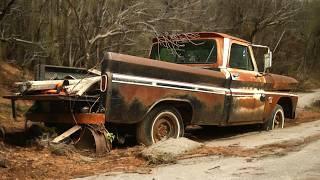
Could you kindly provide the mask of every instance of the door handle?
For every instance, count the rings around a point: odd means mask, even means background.
[[[233,73],[232,76],[234,78],[238,78],[240,74],[238,73]]]

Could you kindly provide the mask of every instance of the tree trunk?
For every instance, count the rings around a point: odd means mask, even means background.
[[[7,47],[8,43],[6,42],[1,40],[0,43],[0,62],[5,61],[7,57]]]

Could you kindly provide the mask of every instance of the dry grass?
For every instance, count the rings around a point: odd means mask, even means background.
[[[13,83],[17,81],[22,81],[28,79],[32,79],[32,77],[31,73],[27,71],[23,71],[22,69],[17,66],[13,64],[9,64],[1,61],[0,72],[0,113],[0,126],[4,127],[7,131],[12,131],[15,129],[21,129],[24,125],[24,120],[23,115],[28,109],[32,104],[32,102],[28,101],[17,101],[16,104],[16,108],[18,117],[17,120],[19,121],[14,121],[11,114],[11,101],[7,99],[2,98],[2,96],[11,94],[15,88]]]
[[[100,173],[113,171],[134,172],[149,172],[149,168],[147,166],[147,162],[137,155],[140,150],[140,146],[124,149],[115,149],[110,153],[100,157],[94,156],[94,153],[84,152],[76,152],[66,151],[62,156],[61,154],[57,155],[53,153],[50,149],[46,148],[40,150],[36,147],[15,147],[2,144],[0,151],[0,156],[4,157],[8,162],[8,168],[0,168],[1,179],[69,179],[69,178],[86,176]],[[86,160],[82,157],[87,157],[90,156],[91,161]]]

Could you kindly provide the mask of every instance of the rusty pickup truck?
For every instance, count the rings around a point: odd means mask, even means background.
[[[285,118],[295,118],[296,108],[298,97],[291,92],[299,84],[294,78],[269,73],[272,62],[272,52],[268,46],[256,45],[241,39],[225,34],[213,32],[200,32],[198,33],[188,33],[172,36],[165,36],[154,38],[149,58],[145,58],[109,52],[106,53],[101,63],[101,71],[75,68],[65,68],[65,72],[59,74],[52,80],[54,70],[43,70],[51,66],[38,68],[38,80],[18,83],[20,93],[5,97],[12,100],[14,110],[14,101],[21,99],[35,100],[34,104],[25,115],[27,120],[44,122],[48,124],[69,124],[71,128],[54,140],[59,141],[65,137],[87,128],[93,134],[97,150],[103,151],[107,148],[104,141],[113,131],[108,129],[109,125],[120,128],[126,125],[134,129],[138,143],[149,145],[170,137],[175,138],[183,136],[187,125],[200,125],[231,126],[249,124],[260,124],[264,130],[284,127]],[[259,72],[253,51],[254,48],[261,48],[266,51],[264,55],[264,69]]]

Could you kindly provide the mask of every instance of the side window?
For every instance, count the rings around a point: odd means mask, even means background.
[[[230,55],[229,66],[232,68],[240,69],[252,71],[254,70],[251,58],[248,47],[236,44],[232,44],[231,49]]]

